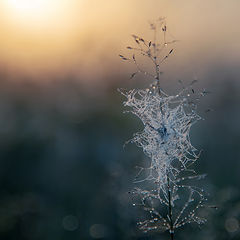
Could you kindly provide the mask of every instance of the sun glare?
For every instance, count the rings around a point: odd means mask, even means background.
[[[58,13],[64,10],[64,5],[65,5],[67,1],[65,0],[2,0],[5,2],[5,6],[7,13],[7,15],[11,17],[13,19],[11,20],[16,20],[29,25],[30,24],[44,24],[50,21],[60,14]]]
[[[9,0],[7,1],[10,7],[15,8],[15,10],[24,13],[26,13],[30,11],[36,11],[37,9],[41,10],[42,8],[46,8],[48,4],[51,1],[45,0]]]

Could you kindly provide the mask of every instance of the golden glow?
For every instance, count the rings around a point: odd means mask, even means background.
[[[50,3],[51,5],[52,1],[44,0],[7,0],[7,4],[17,12],[24,14],[28,14],[32,12],[32,11],[36,11],[40,10],[40,12],[44,10],[44,11],[48,8]]]
[[[62,15],[63,11],[64,11],[66,6],[67,0],[2,0],[4,3],[3,7],[4,7],[5,12],[8,17],[13,23],[16,22],[23,25],[28,26],[34,26],[34,27],[38,26],[42,27],[47,24],[50,23],[55,20],[58,16]]]
[[[169,59],[165,71],[169,73],[167,69],[171,67],[170,61],[175,61],[180,70],[185,65],[184,61],[190,61],[190,66],[196,56],[195,66],[203,64],[198,62],[202,61],[207,64],[206,57],[213,62],[215,55],[219,60],[225,54],[239,58],[240,46],[240,34],[235,24],[239,21],[239,15],[240,1],[232,0],[227,1],[221,0],[211,0],[207,5],[201,0],[189,1],[149,0],[145,1],[133,0],[47,0],[0,0],[0,28],[1,32],[0,43],[0,75],[1,69],[8,69],[13,73],[17,70],[25,72],[43,73],[56,72],[63,72],[67,73],[75,70],[86,75],[102,72],[109,70],[119,60],[116,56],[120,53],[124,54],[123,49],[127,46],[132,44],[131,34],[143,36],[147,39],[152,39],[148,27],[148,22],[162,16],[166,16],[169,30],[176,38],[182,40],[176,45],[177,51],[173,58]],[[215,12],[216,5],[220,8]]]

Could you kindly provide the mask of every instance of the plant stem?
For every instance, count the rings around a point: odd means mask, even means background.
[[[171,196],[170,181],[169,176],[167,176],[168,190],[168,207],[170,224],[170,232],[171,240],[174,240],[174,231],[173,226],[172,213],[172,209]]]

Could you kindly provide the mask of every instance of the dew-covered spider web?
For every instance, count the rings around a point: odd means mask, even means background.
[[[129,142],[134,143],[143,150],[144,154],[150,159],[150,163],[148,167],[140,167],[135,180],[136,184],[144,186],[142,187],[137,187],[132,191],[140,200],[138,204],[133,204],[140,206],[150,214],[150,219],[138,222],[139,228],[145,232],[154,230],[157,231],[173,230],[189,223],[194,222],[201,224],[205,222],[205,218],[197,217],[198,209],[202,208],[206,199],[204,192],[201,188],[188,184],[192,180],[198,180],[204,178],[205,175],[197,175],[191,167],[199,158],[200,152],[192,144],[190,138],[190,131],[192,126],[202,118],[196,112],[196,106],[193,102],[189,100],[189,94],[184,94],[187,92],[187,88],[183,90],[176,95],[168,95],[164,92],[158,90],[157,86],[153,85],[150,89],[134,90],[127,91],[121,90],[121,92],[127,99],[123,104],[130,109],[126,112],[132,113],[140,119],[143,125],[143,130],[135,134]],[[169,214],[169,206],[171,206],[171,220]]]

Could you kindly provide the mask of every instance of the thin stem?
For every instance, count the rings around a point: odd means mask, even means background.
[[[156,55],[154,52],[153,60],[155,67],[156,76],[158,91],[159,91],[159,95],[161,95],[161,91],[160,78],[160,73],[159,64],[158,64]]]
[[[170,182],[169,176],[167,176],[167,180],[168,186],[167,184],[168,190],[168,210],[169,214],[168,212],[170,223],[170,232],[171,240],[174,240],[174,230],[173,226],[172,211],[171,195]]]
[[[156,59],[153,61],[155,62],[156,72],[157,86],[159,96],[163,95],[161,93],[160,76],[159,65],[157,63]],[[164,115],[163,106],[162,108],[162,104],[160,101],[160,110],[162,114],[163,115]]]

